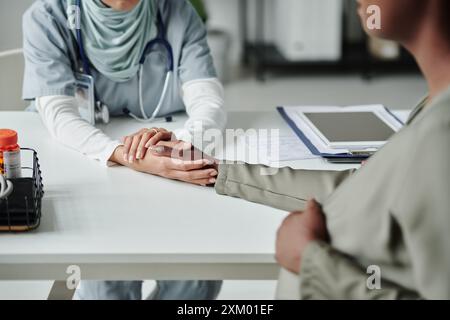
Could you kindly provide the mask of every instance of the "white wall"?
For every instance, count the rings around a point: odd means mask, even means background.
[[[208,10],[209,16],[209,28],[215,28],[222,29],[232,36],[232,42],[230,62],[233,64],[239,64],[242,50],[242,36],[240,33],[241,28],[239,14],[239,7],[241,0],[204,0]],[[274,39],[274,25],[275,21],[274,10],[274,3],[281,0],[247,0],[249,5],[248,12],[248,19],[247,23],[249,36],[250,39],[255,39],[257,32],[255,28],[255,19],[257,14],[255,7],[255,2],[265,2],[265,19],[266,23],[264,27],[265,40],[270,41]],[[356,12],[356,4],[355,0],[344,0],[345,8],[346,12],[345,19],[347,27],[346,31],[348,38],[352,41],[360,39],[363,35]]]
[[[231,47],[231,52],[230,63],[234,65],[238,65],[240,61],[242,50],[242,44],[243,38],[241,33],[240,8],[240,2],[243,0],[205,0],[205,2],[209,16],[208,27],[212,29],[220,29],[226,31],[231,37],[232,42]],[[266,23],[265,28],[266,39],[269,40],[273,37],[273,28],[272,23],[274,19],[272,7],[274,0],[248,0],[249,5],[247,26],[250,40],[256,38],[257,31],[255,28],[255,18],[257,13],[255,9],[255,5],[256,1],[265,1],[265,19]]]
[[[26,9],[33,3],[33,0],[0,0],[0,51],[9,50],[17,48],[22,47],[22,15]]]
[[[23,110],[28,103],[21,100],[21,93],[23,77],[23,59],[21,55],[17,55],[0,58],[0,110]],[[22,16],[26,9],[32,4],[33,0],[21,0],[17,1],[7,0],[0,0],[0,52],[16,49],[22,47]]]

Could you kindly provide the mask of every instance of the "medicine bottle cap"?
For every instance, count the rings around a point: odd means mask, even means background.
[[[8,129],[0,129],[0,146],[5,146],[16,145],[18,141],[18,136],[16,131]]]

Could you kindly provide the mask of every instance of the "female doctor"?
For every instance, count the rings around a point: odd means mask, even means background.
[[[177,139],[190,142],[195,130],[224,129],[226,117],[223,107],[223,89],[217,78],[206,39],[205,27],[192,6],[185,0],[41,0],[35,2],[23,16],[25,68],[23,99],[34,101],[32,105],[39,113],[50,134],[61,143],[80,152],[104,165],[114,163],[127,166],[135,170],[201,185],[205,185],[215,180],[216,170],[209,168],[207,161],[185,162],[154,156],[149,152],[144,154],[142,146],[155,144],[162,140],[173,140],[173,134],[158,128],[144,129],[125,138],[123,142],[113,140],[80,117],[75,96],[76,78],[79,74],[92,76],[95,86],[95,99],[101,109],[107,108],[112,116],[132,116],[146,127],[149,118],[166,116],[174,112],[186,110],[189,117],[184,129],[177,133]],[[153,299],[212,299],[216,297],[222,282],[208,281],[159,281]],[[83,283],[77,293],[80,299],[141,299],[141,282],[112,282],[88,281]],[[75,7],[79,24],[77,28],[70,28],[68,12]],[[172,70],[172,76],[166,76]]]

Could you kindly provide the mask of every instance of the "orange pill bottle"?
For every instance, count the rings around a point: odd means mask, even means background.
[[[21,176],[21,168],[20,147],[18,144],[18,135],[16,131],[8,129],[0,129],[0,174],[4,175],[7,179],[20,178]]]

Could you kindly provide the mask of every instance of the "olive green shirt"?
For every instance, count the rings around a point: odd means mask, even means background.
[[[450,299],[450,88],[426,106],[425,100],[415,109],[407,125],[398,133],[360,169],[340,172],[295,170],[288,168],[280,169],[277,174],[270,176],[261,175],[264,166],[246,165],[220,165],[216,187],[217,193],[242,198],[289,211],[303,210],[306,199],[315,198],[321,203],[331,239],[330,243],[314,242],[308,246],[302,257],[300,294],[303,299],[399,299],[403,298]],[[372,273],[367,273],[368,266],[377,266],[381,272],[381,289],[370,289],[366,282]]]

